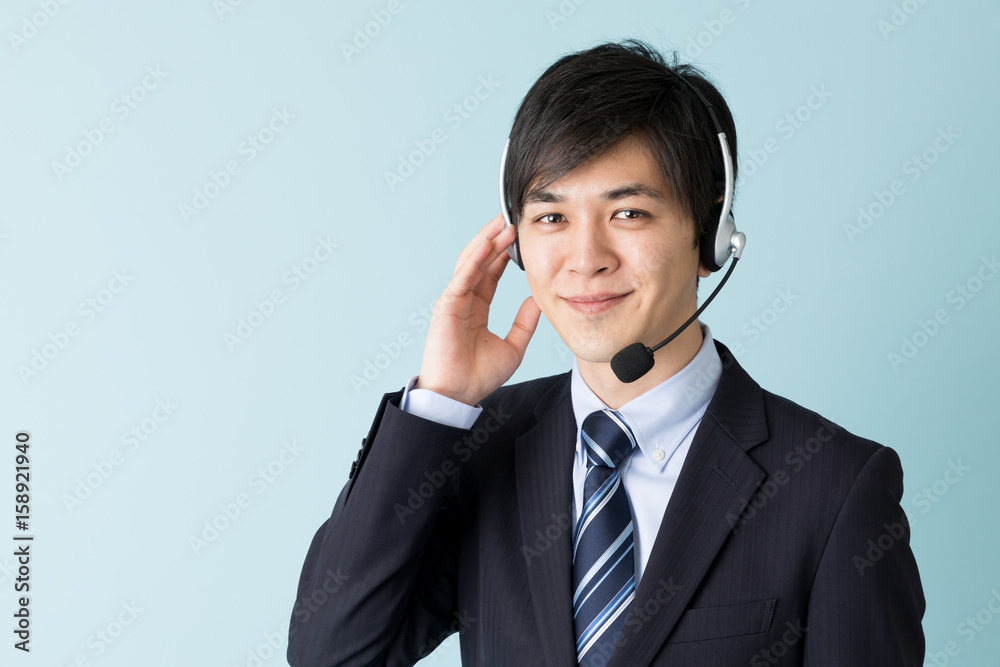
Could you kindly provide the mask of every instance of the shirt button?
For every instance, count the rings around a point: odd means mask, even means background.
[[[660,461],[664,459],[665,455],[664,451],[661,449],[657,449],[653,452],[653,456],[655,460]]]

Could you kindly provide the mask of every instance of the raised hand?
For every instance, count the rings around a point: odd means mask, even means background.
[[[488,330],[489,309],[499,280],[509,259],[506,249],[515,239],[514,227],[504,229],[504,218],[500,214],[481,229],[460,255],[452,278],[434,307],[428,331],[420,373],[416,388],[425,388],[472,406],[498,388],[511,377],[521,362],[528,343],[537,326],[541,312],[530,295],[523,302],[506,337],[502,339]]]

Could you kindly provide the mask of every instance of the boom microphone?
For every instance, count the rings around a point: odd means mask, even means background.
[[[737,249],[729,268],[718,285],[712,293],[688,320],[663,341],[654,347],[648,348],[640,341],[624,348],[614,355],[610,363],[613,371],[620,381],[624,383],[633,383],[654,367],[654,353],[666,345],[693,323],[720,291],[732,273],[739,259],[745,238],[741,232],[736,235],[742,238],[736,243]]]

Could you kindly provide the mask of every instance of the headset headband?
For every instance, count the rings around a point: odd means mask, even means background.
[[[706,262],[707,267],[714,271],[721,267],[731,254],[739,259],[746,237],[736,230],[731,211],[735,185],[733,164],[726,135],[717,117],[713,106],[698,88],[679,73],[668,69],[672,76],[678,79],[697,96],[704,106],[710,118],[718,138],[722,154],[725,179],[725,188],[718,220],[714,226],[715,239],[702,239],[703,243],[712,241],[712,248],[710,252],[703,248],[703,258],[711,258],[713,263]],[[506,190],[506,169],[510,140],[508,135],[504,148],[500,164],[498,189],[500,197],[501,210],[507,226],[514,225]],[[519,241],[517,238],[507,249],[510,256],[520,268],[524,268],[520,256]]]

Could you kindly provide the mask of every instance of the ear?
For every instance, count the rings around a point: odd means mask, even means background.
[[[705,278],[709,277],[712,273],[704,264],[699,258],[698,273],[698,277]],[[721,194],[716,201],[716,205],[724,201],[724,198]],[[700,258],[700,244],[699,242],[697,249]]]

